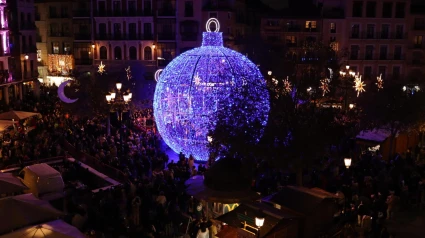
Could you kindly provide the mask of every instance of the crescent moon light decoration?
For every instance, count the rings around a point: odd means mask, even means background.
[[[63,82],[59,85],[57,93],[58,93],[58,96],[61,100],[62,101],[69,104],[76,102],[78,99],[79,98],[73,99],[71,99],[66,96],[64,92],[64,90],[67,84],[71,82],[73,80],[68,80]]]
[[[154,77],[156,82],[158,82],[160,75],[163,70],[164,69],[159,69],[155,72]]]

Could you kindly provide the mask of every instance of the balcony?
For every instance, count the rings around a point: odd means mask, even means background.
[[[151,34],[97,34],[95,37],[96,40],[153,40],[153,35]]]
[[[73,17],[76,18],[90,18],[90,14],[91,15],[89,10],[76,10],[78,11],[73,11]]]
[[[203,9],[205,11],[217,11],[221,10],[230,11],[234,11],[232,4],[230,1],[222,0],[217,0],[219,1],[213,0],[209,0],[204,4]]]
[[[49,35],[51,37],[71,37],[71,32],[50,32]]]
[[[287,32],[300,32],[302,31],[302,27],[299,25],[289,25],[287,26],[283,29]]]
[[[378,54],[357,54],[357,58],[356,55],[356,54],[350,56],[350,60],[358,60],[365,61],[374,60],[392,61],[405,60],[405,54],[388,54],[384,55]]]
[[[70,18],[70,16],[66,13],[61,14],[52,12],[49,13],[49,18],[52,19],[68,18]]]
[[[91,34],[89,33],[74,33],[74,39],[77,40],[91,40]]]
[[[158,59],[158,66],[161,67],[165,67],[173,60],[159,59]]]
[[[151,16],[153,15],[151,10],[149,9],[148,9],[141,11],[134,9],[135,10],[123,11],[125,10],[107,11],[97,11],[93,13],[95,17],[123,17],[130,16],[134,17],[139,16]]]
[[[20,29],[23,30],[35,30],[36,28],[35,24],[33,23],[28,22],[24,24],[22,24],[20,25]]]
[[[37,49],[35,45],[22,45],[22,52],[27,53],[36,53],[37,51]]]
[[[349,36],[350,36],[350,39],[373,39],[388,40],[407,39],[407,33],[401,33],[391,32],[393,33],[385,32],[351,32]]]
[[[158,17],[175,17],[176,15],[176,9],[172,8],[164,8],[162,9],[158,9]]]
[[[412,29],[412,30],[417,31],[425,31],[425,25],[421,24],[414,24],[413,28]]]
[[[91,65],[93,64],[93,60],[91,59],[75,59],[75,65]]]
[[[176,38],[176,33],[158,33],[158,41],[174,41]]]

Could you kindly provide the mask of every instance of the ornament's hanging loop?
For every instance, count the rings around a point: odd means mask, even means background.
[[[164,69],[159,69],[155,72],[154,77],[156,82],[158,82],[160,75],[163,70]]]
[[[210,18],[206,23],[206,30],[207,32],[211,32],[210,26],[213,22],[215,24],[216,28],[214,31],[215,32],[219,32],[220,26],[219,21],[215,18]]]

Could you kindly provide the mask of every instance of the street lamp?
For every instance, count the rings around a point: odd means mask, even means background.
[[[95,44],[92,44],[91,46],[94,51],[95,48]]]
[[[110,107],[110,112],[116,112],[117,114],[118,120],[121,124],[122,120],[122,113],[127,111],[129,110],[128,105],[132,98],[132,93],[130,92],[126,94],[122,91],[121,92],[122,86],[123,86],[121,82],[117,82],[115,86],[116,86],[116,91],[106,95],[105,96],[107,102]],[[109,136],[110,134],[110,115],[109,113],[108,119],[107,132]]]
[[[349,107],[348,102],[348,87],[352,86],[348,84],[349,80],[355,77],[356,76],[356,72],[349,70],[351,66],[347,65],[345,67],[346,71],[342,70],[339,72],[340,77],[342,77],[342,80],[344,85],[343,87],[345,91],[344,102],[344,110],[347,111]]]
[[[264,225],[265,217],[262,211],[263,210],[259,210],[259,211],[255,218],[255,223],[258,228],[258,230],[257,235],[258,233],[258,238],[260,237],[260,230],[263,225]]]
[[[344,162],[345,166],[347,169],[350,168],[352,161],[352,159],[350,158],[344,158]]]
[[[271,76],[272,75],[272,71],[268,71],[268,75]]]

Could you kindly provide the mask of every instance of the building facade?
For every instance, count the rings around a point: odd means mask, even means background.
[[[294,55],[298,62],[314,57],[304,56],[307,52],[302,48],[307,38],[315,37],[325,45],[329,45],[336,50],[340,66],[350,65],[350,69],[361,74],[365,80],[375,80],[380,74],[384,80],[419,80],[423,77],[424,59],[423,55],[424,13],[411,6],[411,0],[377,0],[373,1],[357,0],[333,0],[329,1],[315,0],[312,4],[320,14],[314,19],[314,13],[306,15],[311,17],[301,19],[289,14],[272,17],[268,16],[263,17],[261,25],[261,34],[264,41],[286,47],[286,52],[298,51],[302,54]],[[307,11],[305,5],[300,10],[304,15]],[[297,9],[290,9],[289,11],[295,13]],[[294,22],[296,27],[293,27]]]
[[[34,24],[34,4],[33,0],[0,0],[1,47],[0,60],[0,86],[3,90],[0,90],[0,101],[5,104],[9,104],[9,102],[18,99],[22,100],[24,94],[33,89],[34,85],[33,81],[37,76],[36,37],[36,28]]]

